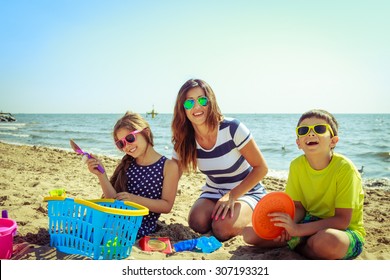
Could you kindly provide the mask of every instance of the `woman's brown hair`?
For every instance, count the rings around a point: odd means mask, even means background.
[[[178,92],[174,109],[174,113],[171,127],[172,131],[172,142],[174,146],[174,149],[178,155],[180,169],[184,172],[197,171],[197,156],[195,136],[195,132],[191,122],[188,119],[183,104],[187,97],[187,92],[191,89],[198,87],[202,89],[205,96],[209,99],[206,121],[209,128],[211,130],[215,129],[223,119],[223,116],[217,103],[215,95],[212,89],[205,81],[198,79],[190,79],[184,83]]]

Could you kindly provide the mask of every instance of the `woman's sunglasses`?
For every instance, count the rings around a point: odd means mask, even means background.
[[[330,125],[328,124],[317,124],[315,125],[307,125],[299,126],[296,128],[296,132],[297,136],[302,137],[300,136],[305,136],[309,133],[311,129],[318,135],[321,135],[326,133],[327,129],[329,130],[333,138],[334,134],[334,133]]]
[[[122,150],[126,145],[128,143],[134,143],[136,140],[136,134],[140,133],[142,130],[141,131],[135,130],[124,137],[115,142],[116,145],[118,149]]]
[[[192,109],[193,108],[195,104],[195,100],[193,99],[187,99],[183,104],[185,109],[188,110]],[[197,98],[197,102],[202,106],[207,106],[208,102],[208,98],[206,96],[202,96]]]

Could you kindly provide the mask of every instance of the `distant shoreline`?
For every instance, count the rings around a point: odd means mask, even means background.
[[[390,191],[390,179],[388,178],[362,178],[363,186],[372,189],[376,188],[388,190]],[[24,146],[32,148],[39,148],[48,149],[54,151],[62,151],[73,154],[72,153],[74,152],[70,148],[54,147],[41,145],[23,144],[15,143],[11,143],[4,141],[0,140],[0,143],[2,143],[7,145],[23,147]],[[105,158],[109,159],[113,161],[117,161],[121,159],[120,155],[117,157],[109,155],[99,154],[95,154],[100,158]],[[273,179],[285,181],[288,178],[282,178],[277,176],[273,176],[269,174],[265,177],[273,178]]]
[[[11,124],[0,124],[0,140],[6,143],[15,144],[37,145],[68,150],[70,138],[74,139],[78,145],[92,153],[118,158],[122,156],[113,143],[112,134],[112,128],[120,115],[110,114],[27,114],[17,116],[18,121]],[[373,141],[373,139],[381,139],[385,137],[384,132],[390,129],[390,115],[363,115],[344,115],[338,119],[340,126],[339,133],[341,138],[336,151],[346,156],[360,169],[364,166],[363,179],[376,179],[385,178],[390,179],[390,171],[387,166],[390,159],[389,146],[385,141]],[[225,114],[226,116],[239,119],[251,132],[266,160],[270,171],[269,175],[278,178],[287,178],[290,161],[303,153],[295,145],[295,133],[294,128],[299,115],[285,114]],[[160,114],[156,117],[147,119],[153,131],[155,148],[163,155],[172,157],[173,145],[171,139],[171,125],[172,114]],[[373,124],[366,127],[366,123]],[[361,130],[367,132],[362,134]]]

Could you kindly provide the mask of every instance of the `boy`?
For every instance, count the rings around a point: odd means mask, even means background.
[[[349,159],[333,151],[339,139],[338,134],[338,124],[333,115],[323,110],[312,110],[303,114],[299,120],[296,130],[297,137],[296,142],[299,148],[305,153],[291,162],[289,174],[285,191],[295,202],[295,216],[294,221],[285,213],[273,213],[269,215],[274,224],[285,229],[281,236],[275,239],[275,245],[280,245],[287,241],[291,249],[295,246],[295,250],[307,257],[313,259],[352,259],[357,257],[362,251],[366,234],[363,225],[363,206],[364,196],[360,174]],[[255,241],[253,236],[245,241],[254,244],[263,244],[261,240]]]

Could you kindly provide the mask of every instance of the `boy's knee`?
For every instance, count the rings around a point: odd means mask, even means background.
[[[339,235],[335,234],[333,229],[328,229],[326,230],[322,230],[318,232],[308,240],[307,245],[310,251],[312,251],[316,258],[325,259],[338,259],[342,258],[345,254],[348,246],[345,242]]]
[[[321,230],[316,233],[313,237],[311,245],[318,248],[319,247],[334,248],[338,246],[342,241],[339,237],[335,232],[337,232],[337,230],[329,229],[324,229],[326,230]]]

